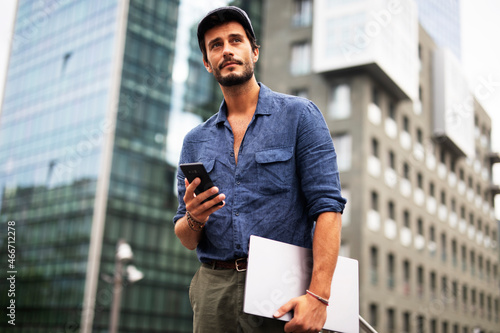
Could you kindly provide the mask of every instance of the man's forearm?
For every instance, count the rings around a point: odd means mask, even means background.
[[[340,246],[341,234],[341,214],[334,212],[326,212],[319,215],[316,224],[313,242],[313,269],[311,281],[309,288],[310,291],[324,298],[329,299],[330,297],[331,282],[336,265]]]
[[[186,215],[176,222],[174,231],[176,235],[184,246],[191,250],[197,249],[196,248],[201,239],[202,235],[202,231],[195,231],[189,228]]]

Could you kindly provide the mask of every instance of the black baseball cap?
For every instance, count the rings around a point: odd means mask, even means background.
[[[197,36],[200,50],[203,50],[204,44],[204,36],[206,32],[210,29],[216,26],[226,22],[235,21],[239,22],[251,35],[255,39],[256,39],[254,31],[250,20],[246,12],[238,7],[232,6],[225,6],[213,10],[206,14],[206,16],[199,22],[197,32]]]

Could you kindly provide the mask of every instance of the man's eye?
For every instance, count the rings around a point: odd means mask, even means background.
[[[211,46],[211,50],[212,49],[216,47],[218,47],[222,44],[219,42],[215,43],[214,42]]]

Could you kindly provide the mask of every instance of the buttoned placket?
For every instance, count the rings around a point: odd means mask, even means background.
[[[241,253],[241,245],[243,241],[241,238],[242,233],[240,229],[241,224],[238,223],[240,214],[239,209],[239,205],[241,201],[238,199],[239,195],[239,188],[241,185],[241,178],[238,171],[242,168],[237,167],[242,164],[240,163],[245,163],[243,152],[245,146],[245,142],[247,139],[247,135],[250,135],[251,129],[254,123],[256,118],[254,114],[246,130],[241,142],[238,153],[239,159],[238,163],[236,163],[234,151],[234,135],[231,127],[228,120],[225,120],[224,124],[226,128],[229,132],[230,143],[230,147],[231,151],[229,155],[231,156],[231,164],[234,169],[234,183],[232,212],[231,217],[232,215],[233,242],[236,253]]]

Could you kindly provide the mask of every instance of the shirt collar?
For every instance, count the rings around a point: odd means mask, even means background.
[[[272,97],[273,91],[263,84],[259,82],[260,89],[259,94],[257,107],[254,115],[271,115],[273,110],[270,106],[272,102]],[[215,124],[224,123],[227,119],[227,109],[226,105],[225,100],[223,100],[219,109],[216,120]]]

